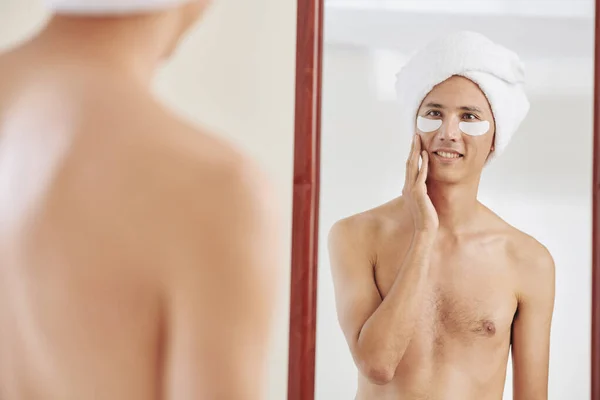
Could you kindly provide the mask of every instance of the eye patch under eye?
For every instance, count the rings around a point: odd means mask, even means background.
[[[490,125],[489,121],[469,122],[463,121],[459,123],[459,129],[466,134],[472,136],[477,136],[482,135],[488,132]]]
[[[432,132],[437,130],[441,127],[442,123],[442,120],[435,120],[424,118],[420,116],[417,119],[417,128],[421,131],[427,133]]]

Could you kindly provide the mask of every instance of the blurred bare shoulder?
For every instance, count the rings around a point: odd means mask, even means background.
[[[219,237],[218,232],[228,226],[227,241],[231,246],[242,240],[236,234],[257,241],[277,228],[279,214],[276,200],[266,175],[258,165],[234,146],[208,129],[188,123],[146,93],[126,84],[118,86],[107,84],[101,89],[96,82],[79,97],[80,117],[63,174],[64,187],[72,193],[84,193],[95,202],[87,202],[86,212],[96,224],[118,224],[111,218],[100,218],[100,215],[118,215],[126,219],[122,222],[136,227],[137,235],[145,239],[135,242],[140,244],[140,251],[168,253],[167,249],[191,260],[198,257],[201,251],[215,248],[214,243]],[[162,254],[155,259],[170,259],[174,254]],[[198,264],[197,260],[188,264]]]
[[[271,233],[279,222],[279,208],[271,182],[259,164],[230,143],[208,130],[192,126],[174,118],[165,120],[166,125],[152,134],[156,141],[149,152],[158,152],[162,161],[148,166],[155,169],[155,173],[149,175],[149,179],[164,178],[159,182],[166,188],[165,197],[160,200],[172,204],[173,212],[186,211],[190,217],[195,214],[199,222],[189,229],[204,230],[196,233],[196,239],[206,234],[206,239],[215,238],[215,229],[232,224],[241,230],[247,229],[248,240],[259,240],[261,233]],[[193,223],[194,218],[181,218],[182,223],[187,224]],[[231,241],[235,240],[235,235],[230,234]],[[147,160],[153,159],[148,155]]]
[[[264,201],[272,194],[267,176],[256,161],[247,156],[234,145],[209,129],[186,122],[161,103],[144,95],[124,94],[118,107],[106,109],[106,127],[98,134],[111,136],[114,140],[110,149],[113,153],[123,151],[123,170],[134,168],[133,160],[144,166],[146,174],[152,185],[159,184],[167,185],[164,189],[189,191],[189,196],[202,198],[202,205],[207,206],[214,203],[214,207],[221,208],[241,202],[253,201],[257,202]],[[138,181],[141,185],[148,183],[143,179]],[[119,125],[111,126],[111,121]]]

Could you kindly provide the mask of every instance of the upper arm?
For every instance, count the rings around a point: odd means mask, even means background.
[[[513,399],[518,400],[547,399],[550,341],[550,332],[554,305],[555,283],[555,271],[554,262],[549,252],[537,242],[527,261],[528,265],[523,265],[521,284],[517,314],[513,323],[512,336],[513,382]]]
[[[213,174],[213,181],[199,187],[190,202],[197,202],[198,206],[189,205],[196,214],[190,213],[184,229],[188,236],[189,254],[183,254],[172,266],[172,282],[168,295],[168,346],[166,368],[166,398],[180,400],[195,399],[262,400],[271,321],[275,303],[275,289],[279,259],[278,232],[276,214],[268,200],[266,187],[258,175],[244,164]]]
[[[335,294],[338,319],[352,353],[356,359],[357,344],[361,329],[370,316],[375,312],[382,300],[374,279],[373,262],[368,251],[369,241],[359,232],[360,228],[353,224],[354,221],[346,219],[337,222],[332,228],[329,235],[329,251]]]

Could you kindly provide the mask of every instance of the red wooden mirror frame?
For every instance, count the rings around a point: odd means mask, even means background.
[[[289,349],[288,400],[314,400],[315,364],[317,270],[319,212],[321,79],[323,47],[323,0],[297,0],[297,26],[294,169],[290,323]],[[592,206],[592,307],[591,400],[600,400],[600,164],[600,47],[600,0],[596,0],[595,41],[593,171]]]

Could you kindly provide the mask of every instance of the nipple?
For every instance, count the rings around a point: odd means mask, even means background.
[[[483,331],[490,336],[495,334],[496,330],[495,324],[492,321],[486,320],[484,321],[483,322]]]

